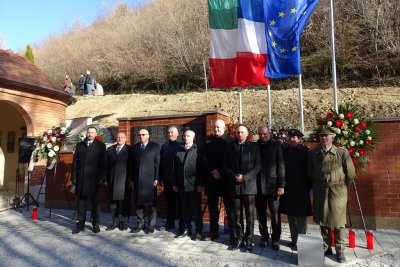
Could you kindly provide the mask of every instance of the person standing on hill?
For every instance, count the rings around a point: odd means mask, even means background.
[[[88,96],[92,96],[93,94],[93,78],[89,70],[88,69],[85,79],[85,84]]]
[[[84,95],[86,91],[85,86],[86,88],[85,83],[85,79],[86,79],[84,75],[83,74],[82,72],[80,75],[80,76],[78,84],[79,84],[79,89],[82,93],[82,95]]]

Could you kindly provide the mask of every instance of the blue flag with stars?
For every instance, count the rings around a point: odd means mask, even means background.
[[[264,9],[266,30],[267,54],[267,66],[265,76],[271,78],[284,78],[293,76],[301,73],[300,54],[300,36],[306,25],[313,11],[318,3],[318,0],[264,0]]]

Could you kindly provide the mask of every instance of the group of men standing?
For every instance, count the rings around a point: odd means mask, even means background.
[[[167,218],[165,230],[174,230],[176,220],[180,221],[177,237],[193,236],[194,240],[203,240],[203,226],[201,200],[201,194],[205,188],[210,219],[210,236],[212,241],[219,238],[219,229],[220,202],[224,203],[230,229],[230,242],[232,249],[252,250],[254,246],[254,207],[256,206],[262,247],[268,246],[271,235],[271,248],[278,251],[281,234],[281,213],[287,214],[292,242],[290,246],[296,250],[298,234],[306,234],[306,218],[312,214],[310,195],[313,187],[314,197],[314,221],[321,225],[321,231],[324,241],[325,256],[332,254],[330,229],[334,228],[337,260],[343,263],[345,212],[347,197],[347,187],[355,177],[354,167],[349,154],[346,150],[332,145],[335,134],[331,127],[323,127],[319,133],[320,145],[310,150],[301,144],[302,133],[294,128],[290,130],[287,144],[282,144],[272,139],[268,127],[260,126],[258,130],[259,140],[255,142],[248,141],[249,132],[246,126],[240,125],[235,129],[236,140],[226,134],[224,121],[218,119],[214,124],[214,134],[206,143],[202,151],[194,142],[195,132],[187,129],[183,134],[183,142],[178,141],[179,133],[177,127],[171,126],[168,130],[168,141],[161,146],[149,140],[149,132],[145,129],[140,130],[138,136],[139,142],[131,147],[126,144],[126,135],[118,132],[117,143],[105,150],[105,145],[95,140],[96,128],[88,127],[87,138],[77,145],[74,157],[72,176],[77,187],[79,203],[78,208],[78,223],[73,233],[78,233],[83,230],[86,217],[86,203],[89,196],[92,201],[92,223],[94,233],[100,232],[98,216],[98,192],[103,180],[109,192],[111,214],[114,222],[105,230],[127,229],[132,191],[138,222],[132,232],[146,231],[153,234],[156,220],[157,184],[163,183],[167,206]],[[268,231],[266,211],[268,206],[271,216],[271,232]],[[147,208],[149,214],[147,222],[143,219]],[[194,233],[191,224],[192,218],[195,224]]]

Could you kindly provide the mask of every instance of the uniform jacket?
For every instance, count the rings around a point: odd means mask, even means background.
[[[101,142],[95,139],[90,146],[87,146],[86,138],[84,141],[78,143],[75,150],[74,154],[71,179],[76,186],[78,196],[89,196],[98,194],[102,182],[105,178],[106,154],[106,146]]]
[[[283,156],[282,145],[278,142],[272,139],[271,139],[264,144],[259,141],[257,143],[260,149],[261,157],[261,169],[258,175],[257,180],[257,193],[260,194],[270,196],[276,196],[277,190],[279,188],[285,188],[285,165]]]
[[[149,141],[146,146],[143,152],[140,150],[141,144],[139,143],[135,144],[132,149],[131,169],[130,178],[134,183],[133,191],[136,205],[140,206],[151,205],[151,206],[156,204],[156,187],[153,186],[155,180],[158,180],[159,171],[160,153],[160,146],[156,143]]]
[[[175,161],[175,171],[173,185],[177,185],[179,189],[179,192],[197,192],[198,185],[199,186],[203,187],[204,185],[203,179],[202,158],[201,152],[195,143],[187,150],[182,143],[176,154]]]
[[[108,186],[108,191],[110,200],[123,200],[124,198],[126,187],[129,181],[128,176],[129,170],[128,163],[131,151],[131,147],[126,144],[123,146],[118,154],[116,152],[117,145],[115,144],[107,149],[107,164],[106,179]]]
[[[173,182],[174,172],[174,162],[176,154],[176,153],[182,144],[181,142],[177,141],[168,141],[162,145],[160,152],[160,174],[159,176],[161,181],[168,183],[172,183]]]
[[[248,141],[246,141],[244,145],[243,150],[242,160],[239,160],[238,147],[238,142],[232,142],[227,145],[224,156],[224,171],[228,177],[229,189],[229,194],[234,196],[243,195],[255,195],[257,192],[256,179],[257,181],[257,175],[260,170],[260,153],[259,146],[255,143]],[[244,182],[238,184],[235,180],[235,176],[238,174],[242,174],[244,177]]]
[[[205,180],[205,190],[206,194],[208,194],[220,196],[224,196],[228,194],[228,178],[223,169],[224,154],[226,147],[233,139],[225,134],[220,137],[213,136],[206,142],[205,149],[203,157],[204,164]],[[218,170],[221,175],[221,178],[217,179],[214,178],[210,172],[214,170]]]
[[[324,158],[321,145],[317,147],[309,151],[307,168],[309,177],[312,179],[313,185],[314,200],[313,205],[313,217],[315,222],[324,226],[337,228],[344,227],[346,220],[347,188],[354,179],[355,177],[355,169],[349,153],[346,149],[333,146]]]
[[[280,203],[279,207],[282,213],[293,216],[302,217],[311,216],[311,201],[309,196],[309,192],[312,187],[312,185],[308,177],[307,170],[307,157],[309,149],[305,146],[300,144],[294,147],[286,145],[283,146],[283,153],[285,165],[285,180],[286,182],[284,194],[280,198]]]

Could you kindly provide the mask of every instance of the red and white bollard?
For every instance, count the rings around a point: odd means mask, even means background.
[[[335,239],[334,230],[332,227],[330,231],[331,239],[331,247],[335,247]]]
[[[37,218],[37,207],[33,207],[32,212],[32,220],[36,220]]]

